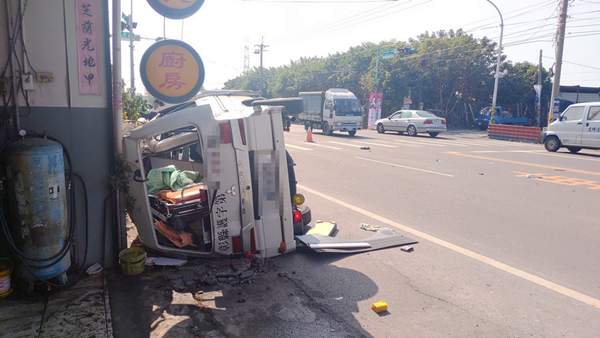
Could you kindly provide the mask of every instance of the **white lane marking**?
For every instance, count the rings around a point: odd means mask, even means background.
[[[385,223],[423,239],[439,245],[443,247],[471,258],[488,265],[499,269],[503,271],[559,293],[563,295],[600,309],[600,300],[586,295],[521,270],[495,260],[428,234],[402,224],[393,221],[368,211],[319,192],[299,184],[298,188],[314,194],[337,204],[374,219],[382,223]]]
[[[378,143],[369,142],[359,141],[353,141],[353,143],[363,144],[379,146],[391,148],[395,148],[398,147],[394,145],[390,145]]]
[[[310,144],[314,147],[321,147],[333,149],[337,150],[341,150],[343,148],[334,147],[321,144],[313,143],[315,144]]]
[[[600,162],[600,159],[588,158],[584,157],[580,154],[575,154],[561,153],[563,154],[549,153],[544,150],[539,150],[541,151],[533,152],[533,151],[530,153],[534,154],[547,156],[551,156],[563,158],[574,159],[591,161],[596,162]]]
[[[394,141],[400,143],[405,143],[414,144],[422,146],[435,146],[442,147],[446,145],[430,144],[429,144],[422,142],[417,142],[400,139]]]
[[[531,153],[533,154],[539,152],[543,152],[543,150],[485,150],[481,151],[470,151],[473,153]]]
[[[423,169],[405,166],[397,164],[380,161],[376,160],[359,157],[354,156],[356,157],[355,158],[359,159],[373,162],[388,165],[407,169],[412,170],[420,171],[449,177],[454,177],[453,175],[437,172]]]
[[[286,143],[285,146],[288,147],[289,147],[302,150],[312,151],[313,149],[303,147],[292,145],[288,143]]]

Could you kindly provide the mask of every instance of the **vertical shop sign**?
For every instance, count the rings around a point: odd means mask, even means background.
[[[368,127],[371,128],[375,128],[374,124],[377,120],[381,118],[382,95],[382,93],[370,93],[368,121]]]
[[[100,95],[101,93],[99,65],[98,54],[100,43],[102,39],[101,28],[98,24],[99,7],[98,0],[76,0],[76,30],[78,62],[79,90],[79,94],[87,94]]]

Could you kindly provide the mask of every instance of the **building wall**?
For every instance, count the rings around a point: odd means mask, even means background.
[[[79,173],[85,181],[88,190],[89,236],[88,258],[86,266],[95,263],[102,263],[103,244],[101,238],[106,229],[106,264],[113,262],[114,219],[110,202],[104,225],[104,200],[110,193],[108,182],[113,156],[110,62],[108,31],[108,1],[95,0],[98,7],[95,36],[99,37],[98,58],[94,63],[99,67],[100,95],[83,95],[79,92],[76,23],[76,0],[46,0],[41,1],[28,1],[23,18],[23,35],[29,62],[37,72],[53,73],[54,82],[34,82],[34,91],[27,91],[27,101],[22,91],[18,94],[19,102],[20,128],[30,133],[45,133],[61,141],[70,153],[73,163],[73,171]],[[85,207],[81,185],[76,181],[77,236],[76,249],[81,258],[85,247]],[[0,72],[4,67],[9,57],[5,1],[0,4]],[[0,127],[0,139],[4,142],[14,136],[5,120]],[[21,43],[17,43],[15,47],[22,68],[25,63]],[[10,0],[11,18],[15,19],[19,0]]]

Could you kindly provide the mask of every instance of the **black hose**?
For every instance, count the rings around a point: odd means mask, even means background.
[[[11,235],[8,225],[4,216],[4,212],[0,198],[0,219],[1,227],[6,236],[12,250],[17,254],[16,256],[20,259],[24,266],[34,277],[48,285],[54,287],[62,287],[69,286],[77,282],[81,277],[85,268],[87,258],[89,243],[89,211],[87,187],[83,178],[78,174],[73,172],[70,154],[65,146],[58,140],[52,137],[45,135],[35,134],[27,137],[46,138],[56,142],[62,146],[64,155],[67,161],[68,167],[68,180],[66,181],[67,187],[70,193],[70,205],[71,203],[69,222],[69,230],[66,242],[62,249],[56,254],[49,258],[41,259],[35,259],[28,257],[17,248]],[[59,263],[69,251],[75,232],[75,219],[76,215],[75,204],[75,191],[72,186],[73,180],[73,176],[77,177],[80,181],[82,185],[84,195],[85,215],[85,243],[84,256],[80,266],[80,270],[76,279],[69,283],[63,285],[51,283],[39,277],[28,264],[25,259],[40,262],[52,262],[46,265],[33,267],[36,269],[41,269],[53,266]],[[3,150],[8,144],[18,141],[14,140],[5,143],[0,148],[0,154]],[[103,242],[105,241],[104,234],[103,235]],[[104,246],[102,252],[104,253]]]
[[[11,247],[16,254],[28,260],[36,262],[53,262],[46,265],[36,267],[40,269],[50,267],[59,263],[69,251],[74,234],[75,224],[75,209],[73,205],[75,200],[74,189],[71,189],[72,178],[73,174],[71,158],[69,153],[65,146],[58,140],[49,136],[41,134],[32,134],[26,138],[47,138],[60,144],[61,146],[69,168],[68,175],[68,180],[65,182],[72,198],[70,199],[71,205],[70,211],[71,215],[69,219],[69,231],[64,245],[59,252],[51,257],[40,259],[29,257],[19,250],[15,244],[9,231],[5,231],[8,240]],[[14,140],[6,143],[0,147],[0,154],[6,146],[19,140]],[[2,217],[4,219],[3,214]]]

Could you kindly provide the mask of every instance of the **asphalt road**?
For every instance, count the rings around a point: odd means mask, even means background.
[[[299,189],[312,209],[313,219],[337,221],[340,238],[361,239],[373,234],[358,228],[362,222],[391,228],[420,242],[410,254],[395,248],[356,255],[292,254],[279,257],[276,263],[298,272],[298,278],[306,293],[365,336],[380,337],[508,337],[553,336],[598,337],[600,330],[600,215],[598,204],[600,193],[600,152],[585,150],[576,155],[561,150],[557,153],[547,153],[541,145],[491,140],[482,132],[453,132],[433,138],[426,135],[411,137],[394,133],[379,134],[372,130],[359,131],[354,138],[342,132],[327,136],[319,132],[313,132],[314,143],[305,143],[306,135],[302,126],[294,125],[286,137],[286,146],[295,161]],[[371,303],[382,300],[388,303],[390,312],[378,316],[370,308]]]

